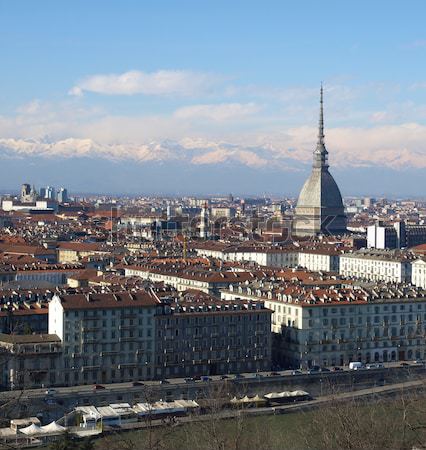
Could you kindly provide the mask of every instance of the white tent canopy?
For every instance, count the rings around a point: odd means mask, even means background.
[[[19,431],[25,434],[30,436],[42,434],[44,433],[44,430],[40,427],[34,424],[31,424],[30,426],[23,428],[22,427]]]
[[[66,429],[66,428],[58,424],[54,421],[53,421],[49,424],[41,427],[41,429],[42,431],[48,433],[61,433],[65,431]]]

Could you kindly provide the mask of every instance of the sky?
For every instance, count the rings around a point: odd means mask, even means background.
[[[426,2],[385,0],[348,2],[336,1],[207,1],[130,1],[100,1],[0,0],[0,191],[17,190],[22,182],[69,187],[70,192],[91,192],[145,194],[211,194],[215,193],[297,195],[309,172],[317,131],[320,83],[324,83],[325,131],[331,169],[344,195],[426,196],[426,26]]]

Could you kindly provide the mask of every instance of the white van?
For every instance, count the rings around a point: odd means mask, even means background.
[[[363,368],[363,364],[360,362],[350,362],[349,365],[349,370],[359,370]]]

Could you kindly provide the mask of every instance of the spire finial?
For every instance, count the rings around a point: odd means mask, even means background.
[[[319,124],[318,144],[323,144],[324,142],[324,126],[323,107],[323,84],[321,81],[320,96],[320,107]]]
[[[313,166],[316,168],[327,168],[328,166],[327,161],[327,157],[328,153],[325,147],[324,140],[324,127],[323,104],[323,85],[321,82],[320,95],[320,106],[319,123],[318,140],[316,148],[314,152],[314,159]]]

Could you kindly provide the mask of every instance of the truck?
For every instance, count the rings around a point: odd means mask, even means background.
[[[349,370],[359,370],[363,368],[363,364],[362,363],[358,361],[354,361],[349,363]]]

